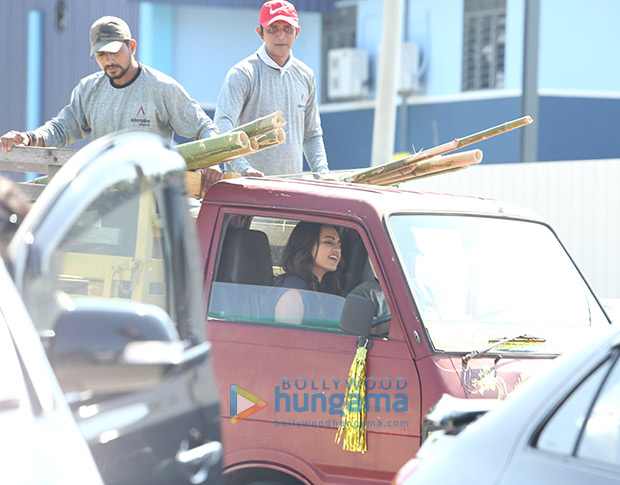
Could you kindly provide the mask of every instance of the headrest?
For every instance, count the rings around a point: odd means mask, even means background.
[[[229,228],[226,234],[217,274],[217,281],[253,285],[271,285],[273,281],[273,274],[270,245],[266,234],[261,231],[249,229]]]

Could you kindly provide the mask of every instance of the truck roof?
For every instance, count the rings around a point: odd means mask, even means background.
[[[380,216],[396,212],[441,213],[461,213],[510,217],[544,222],[543,218],[531,210],[509,203],[490,198],[419,191],[408,188],[385,187],[373,185],[295,178],[261,177],[242,177],[231,179],[224,179],[211,187],[203,200],[207,204],[211,203],[250,206],[270,206],[275,208],[296,209],[302,212],[310,210],[323,210],[335,214],[349,215],[375,212]]]

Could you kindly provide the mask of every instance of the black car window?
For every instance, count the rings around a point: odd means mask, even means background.
[[[52,328],[58,312],[65,308],[66,297],[75,298],[83,297],[132,300],[156,305],[173,315],[169,294],[168,272],[165,259],[170,257],[161,230],[166,222],[159,210],[156,191],[141,191],[139,186],[120,182],[102,193],[78,218],[55,251],[52,271],[44,273],[36,284],[30,285],[38,291],[33,319],[40,332]]]
[[[567,455],[574,455],[578,446],[584,424],[589,418],[593,402],[612,365],[613,359],[608,359],[577,386],[569,396],[554,413],[539,434],[536,445],[538,449],[556,454]],[[616,410],[620,410],[620,401],[616,401]]]

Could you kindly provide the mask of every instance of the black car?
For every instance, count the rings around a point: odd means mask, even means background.
[[[192,483],[220,483],[222,450],[220,440],[219,403],[210,356],[210,345],[205,335],[198,246],[185,191],[185,162],[175,150],[154,134],[134,132],[99,139],[79,151],[53,176],[12,239],[7,252],[14,280],[29,311],[55,373],[106,483]]]

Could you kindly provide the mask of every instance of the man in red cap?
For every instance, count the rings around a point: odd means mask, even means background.
[[[242,174],[255,176],[287,174],[300,174],[303,170],[303,156],[316,177],[323,177],[328,171],[327,159],[324,146],[316,96],[314,73],[309,67],[293,56],[292,46],[300,31],[297,12],[293,4],[283,0],[271,0],[264,3],[259,14],[259,26],[255,29],[263,43],[257,51],[231,68],[222,87],[218,98],[214,120],[222,133],[245,123],[280,110],[286,123],[286,143],[230,162],[226,168]]]

